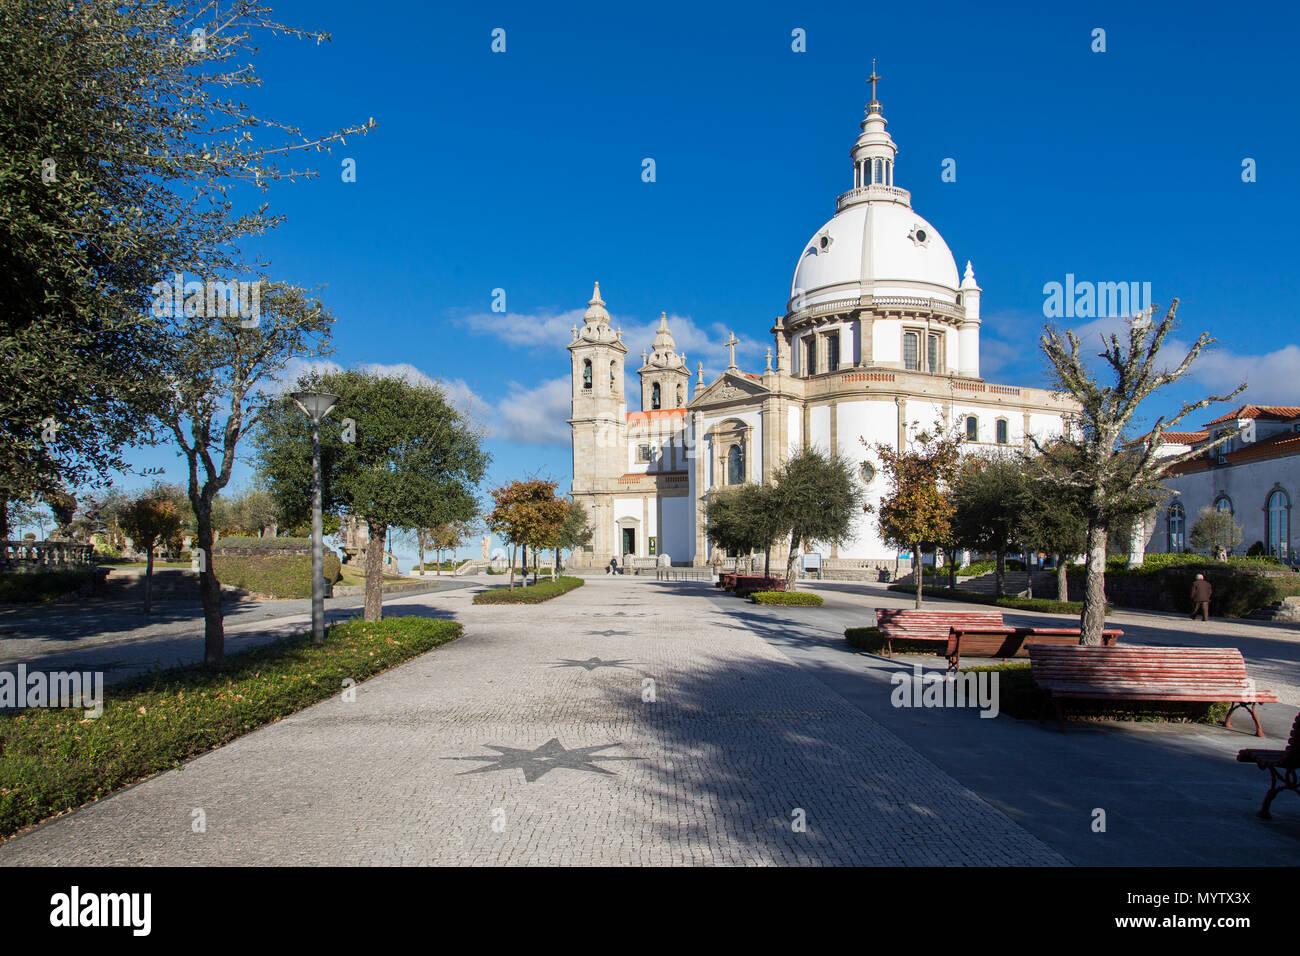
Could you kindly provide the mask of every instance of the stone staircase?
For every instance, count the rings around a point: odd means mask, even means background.
[[[1270,604],[1264,607],[1256,609],[1246,616],[1248,620],[1291,622],[1300,622],[1300,597],[1289,597]]]
[[[964,578],[959,575],[957,579],[957,585],[959,589],[993,596],[996,592],[996,573],[990,572],[976,577]],[[1022,571],[1007,571],[1004,575],[1004,593],[1009,596],[1022,596],[1027,592],[1029,584],[1029,574]],[[1046,571],[1034,571],[1033,576],[1033,588],[1035,597],[1051,597],[1055,595],[1054,572]],[[946,586],[948,579],[946,575],[941,575],[936,579],[927,577],[927,582],[936,581],[941,586]]]

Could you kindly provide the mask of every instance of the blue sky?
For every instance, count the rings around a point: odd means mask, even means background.
[[[406,1],[366,7],[331,0],[279,0],[274,9],[283,22],[333,33],[330,44],[268,38],[256,63],[265,85],[246,98],[255,110],[316,135],[375,117],[377,129],[324,155],[299,158],[321,170],[319,180],[275,185],[266,198],[288,221],[251,248],[270,259],[272,277],[317,286],[336,315],[335,362],[407,367],[444,382],[490,431],[491,485],[533,472],[569,483],[567,340],[596,279],[634,357],[649,345],[659,312],[668,311],[679,346],[711,376],[725,364],[727,330],[742,338],[741,364],[759,370],[773,317],[783,311],[796,258],[852,181],[848,152],[858,132],[873,56],[883,77],[879,91],[899,152],[895,179],[949,243],[960,266],[972,259],[982,288],[984,377],[1013,385],[1045,383],[1036,341],[1043,322],[1043,284],[1066,279],[1151,282],[1156,303],[1180,296],[1184,340],[1209,330],[1221,344],[1171,400],[1250,380],[1254,402],[1300,404],[1293,284],[1298,198],[1293,52],[1299,17],[1295,5],[1263,3],[1232,11],[1210,3],[970,4],[649,4],[484,4],[455,9]],[[174,481],[183,478],[171,448],[136,455],[138,468],[165,466]],[[357,182],[341,182],[340,161],[356,159]],[[490,51],[493,28],[506,30],[506,53]],[[945,158],[956,159],[957,182],[940,181]],[[497,288],[506,290],[506,314],[489,310]],[[642,160],[655,159],[657,181],[642,182]],[[1241,181],[1245,158],[1256,160],[1257,182]],[[1106,52],[1091,52],[1095,28],[1106,30]],[[794,29],[806,31],[806,53],[791,51]],[[241,465],[234,488],[252,475]]]

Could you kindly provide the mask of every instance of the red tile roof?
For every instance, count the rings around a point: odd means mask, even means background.
[[[1300,406],[1263,406],[1248,404],[1204,424],[1210,426],[1231,421],[1253,419],[1262,419],[1284,421],[1300,417]]]
[[[644,411],[636,411],[626,413],[626,417],[629,422],[640,421],[647,421],[654,418],[661,418],[679,416],[685,416],[689,411],[685,408],[678,408],[676,409],[660,409]]]
[[[1209,431],[1175,432],[1163,432],[1162,437],[1165,442],[1175,444],[1183,444],[1192,445],[1209,438]]]

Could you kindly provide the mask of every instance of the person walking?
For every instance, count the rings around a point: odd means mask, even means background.
[[[1197,573],[1191,589],[1191,597],[1193,608],[1190,618],[1194,621],[1199,613],[1203,621],[1208,621],[1209,611],[1209,604],[1212,594],[1212,585],[1201,573]]]
[[[616,557],[612,557],[609,566],[608,574],[615,575],[619,573],[617,560]]]

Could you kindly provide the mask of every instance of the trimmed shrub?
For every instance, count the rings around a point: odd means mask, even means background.
[[[324,642],[316,646],[308,633],[226,656],[222,664],[209,669],[199,665],[157,671],[113,684],[104,697],[104,711],[98,719],[85,718],[82,710],[34,708],[0,714],[0,837],[8,835],[179,764],[341,691],[343,679],[362,681],[462,635],[461,623],[410,616],[369,623],[356,619],[328,628]]]
[[[884,641],[878,626],[847,628],[844,633],[846,642],[856,649],[870,653],[881,653],[884,648]],[[892,643],[894,653],[920,654],[933,655],[938,653],[938,645],[934,642],[913,642],[896,638]]]
[[[0,603],[39,603],[56,601],[63,598],[89,597],[102,582],[106,572],[93,568],[80,569],[46,570],[27,572],[13,572],[0,575]]]
[[[824,604],[823,598],[819,595],[807,592],[793,591],[754,591],[749,595],[753,603],[765,605],[785,605],[820,606]]]
[[[540,580],[537,584],[516,587],[512,590],[507,586],[495,586],[475,594],[472,600],[473,604],[537,604],[559,596],[585,584],[582,578],[567,576],[562,576],[554,581],[547,579]]]

